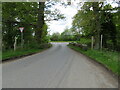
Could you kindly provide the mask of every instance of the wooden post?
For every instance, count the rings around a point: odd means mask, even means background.
[[[93,49],[93,47],[94,37],[92,35],[91,40],[91,49]]]
[[[14,48],[14,52],[16,50],[17,38],[18,37],[15,37]]]
[[[103,35],[101,35],[101,49],[102,51],[102,47],[103,39]]]

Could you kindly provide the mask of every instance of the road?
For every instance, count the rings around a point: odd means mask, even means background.
[[[53,43],[53,47],[47,50],[37,54],[23,58],[19,59],[20,60],[15,60],[11,62],[4,63],[2,66],[3,74],[2,72],[3,77],[2,84],[3,88],[116,88],[118,87],[118,83],[116,79],[104,68],[83,55],[71,49],[66,46],[67,43]]]

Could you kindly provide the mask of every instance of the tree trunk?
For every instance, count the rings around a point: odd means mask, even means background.
[[[95,31],[96,29],[95,38],[95,47],[93,48],[98,49],[100,49],[100,32],[101,28],[99,16],[99,3],[97,2],[93,2],[93,9],[95,17],[95,26],[96,24]]]
[[[38,15],[37,29],[35,33],[37,42],[40,44],[41,44],[42,39],[42,35],[44,23],[44,12],[45,2],[39,2]]]

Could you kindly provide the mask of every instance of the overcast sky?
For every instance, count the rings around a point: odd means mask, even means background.
[[[59,32],[60,33],[64,31],[66,27],[67,28],[71,28],[72,24],[72,22],[73,18],[72,20],[73,16],[77,13],[78,7],[77,9],[77,5],[78,4],[74,3],[71,5],[66,7],[66,8],[63,6],[59,4],[58,4],[51,8],[55,9],[55,8],[59,9],[62,14],[64,14],[65,18],[66,16],[65,20],[51,21],[48,23],[46,23],[50,26],[49,27],[48,31],[50,31],[50,35],[51,34],[55,32]],[[112,5],[113,7],[117,6],[117,4],[113,3]]]

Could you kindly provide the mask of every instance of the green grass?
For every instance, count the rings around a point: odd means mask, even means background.
[[[118,75],[120,75],[120,72],[118,71],[119,69],[117,68],[120,68],[118,64],[118,56],[120,56],[120,54],[117,52],[103,51],[98,50],[94,50],[88,49],[90,50],[85,51],[78,47],[72,45],[68,45],[69,47],[77,51],[86,55],[99,62],[102,64],[103,64],[109,69],[113,72]]]
[[[2,60],[3,60],[15,57],[26,55],[34,53],[40,52],[46,49],[26,49],[24,50],[16,50],[18,51],[9,50],[2,53]]]

